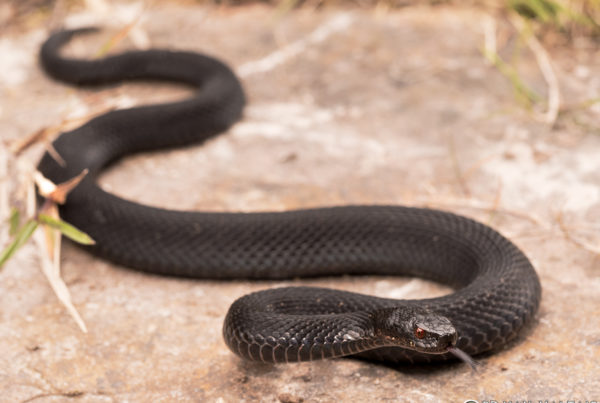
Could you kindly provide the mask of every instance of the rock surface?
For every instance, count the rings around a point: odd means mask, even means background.
[[[202,146],[128,158],[103,175],[102,186],[122,196],[167,208],[258,211],[342,204],[386,203],[436,207],[473,217],[495,227],[519,245],[531,259],[541,278],[544,295],[536,323],[507,349],[481,359],[481,370],[474,374],[465,364],[389,367],[350,359],[276,366],[244,362],[228,351],[221,337],[222,319],[233,300],[250,291],[286,284],[313,284],[400,298],[419,298],[451,292],[447,288],[419,280],[391,278],[332,278],[275,283],[196,281],[149,276],[95,259],[70,244],[64,244],[62,272],[74,302],[90,331],[82,333],[57,299],[41,272],[35,249],[28,245],[0,273],[0,401],[133,401],[273,401],[278,402],[329,401],[600,400],[600,258],[593,248],[600,249],[600,105],[569,110],[551,127],[517,104],[509,81],[487,63],[481,52],[487,15],[475,10],[413,7],[396,11],[301,10],[284,15],[265,7],[224,8],[166,3],[140,11],[131,3],[116,3],[110,7],[120,15],[142,15],[135,31],[116,50],[146,45],[205,51],[226,60],[240,74],[250,99],[244,120],[224,135]],[[70,118],[118,107],[184,97],[187,90],[165,85],[129,84],[100,91],[78,90],[48,80],[36,66],[35,53],[48,32],[38,26],[13,30],[1,40],[0,139],[10,141]],[[600,96],[600,52],[590,44],[579,43],[577,47],[550,50],[566,105],[576,105]],[[108,11],[81,10],[64,18],[69,25],[96,23],[121,28],[125,24]],[[108,39],[106,35],[77,40],[66,50],[75,55],[92,55]],[[531,54],[526,53],[523,75],[545,97],[546,85]],[[510,27],[500,24],[499,46],[508,50],[515,39]]]

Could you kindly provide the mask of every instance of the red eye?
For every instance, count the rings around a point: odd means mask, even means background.
[[[415,336],[419,339],[421,339],[425,338],[427,332],[423,329],[419,327],[418,326],[415,330]]]

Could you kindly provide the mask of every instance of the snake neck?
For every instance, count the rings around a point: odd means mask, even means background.
[[[302,315],[298,317],[283,314],[267,323],[259,321],[250,322],[246,320],[242,323],[237,319],[247,318],[248,312],[236,311],[236,307],[232,306],[226,318],[223,330],[225,339],[230,349],[239,355],[248,359],[268,363],[283,363],[309,361],[354,355],[387,345],[388,340],[376,335],[372,320],[372,315],[361,313],[355,313],[324,315]],[[302,327],[295,326],[297,322],[303,323]],[[293,323],[289,318],[294,318]]]

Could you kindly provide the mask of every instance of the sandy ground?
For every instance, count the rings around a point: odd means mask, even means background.
[[[41,272],[35,249],[28,244],[0,273],[0,401],[54,402],[152,401],[267,402],[531,400],[600,400],[600,260],[596,251],[600,246],[600,105],[572,108],[551,127],[518,103],[508,81],[482,57],[486,16],[479,11],[450,8],[408,8],[395,11],[301,11],[280,15],[270,8],[250,6],[235,9],[166,3],[142,10],[133,3],[118,3],[105,10],[83,10],[52,19],[44,15],[0,37],[0,138],[6,143],[44,127],[111,107],[178,98],[188,90],[160,85],[130,84],[100,91],[78,90],[48,80],[37,67],[35,55],[50,25],[60,22],[78,26],[95,22],[116,30],[136,16],[142,16],[132,38],[121,43],[117,49],[148,45],[205,51],[226,60],[240,74],[250,99],[244,120],[225,135],[200,147],[132,157],[112,168],[102,179],[104,187],[122,196],[169,208],[256,211],[354,203],[403,204],[443,208],[475,218],[494,226],[520,246],[533,262],[542,280],[543,299],[536,323],[506,350],[481,359],[481,370],[474,374],[465,364],[391,367],[348,359],[275,366],[245,362],[228,351],[221,337],[222,319],[235,298],[251,291],[283,284],[315,284],[399,298],[417,298],[448,293],[449,289],[419,280],[391,278],[336,278],[278,283],[195,281],[150,276],[107,264],[66,243],[63,252],[63,276],[89,332],[82,333],[57,299]],[[600,95],[600,52],[597,45],[578,40],[575,47],[555,46],[550,51],[565,105],[574,106]],[[531,86],[546,97],[546,84],[531,53],[523,51],[522,74]],[[108,35],[76,40],[67,51],[76,55],[94,54]],[[498,47],[509,57],[516,42],[513,28],[501,23],[498,28]],[[34,162],[39,156],[39,149],[27,156]]]

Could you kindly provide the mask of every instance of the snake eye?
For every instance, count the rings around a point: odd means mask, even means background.
[[[421,339],[425,338],[427,331],[419,327],[416,327],[415,331],[415,335],[417,339]]]

